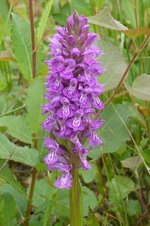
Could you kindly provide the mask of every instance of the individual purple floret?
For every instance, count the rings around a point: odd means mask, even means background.
[[[90,169],[91,167],[87,160],[87,156],[90,149],[98,145],[102,145],[102,141],[97,134],[97,130],[102,127],[103,121],[99,119],[96,119],[98,115],[98,111],[104,109],[105,106],[98,96],[103,93],[104,85],[98,83],[98,77],[105,71],[96,60],[96,58],[103,53],[99,48],[92,44],[97,40],[98,35],[94,33],[89,33],[89,27],[87,19],[83,16],[79,16],[76,12],[69,17],[66,25],[64,28],[58,27],[57,32],[50,40],[50,44],[51,52],[48,54],[51,55],[51,59],[46,61],[50,75],[46,77],[46,81],[45,86],[47,90],[47,94],[45,96],[47,103],[42,106],[43,110],[43,114],[48,114],[47,119],[43,122],[43,127],[47,132],[51,133],[56,140],[49,138],[45,138],[45,145],[49,151],[48,155],[44,159],[45,164],[47,164],[49,170],[53,170],[58,169],[62,176],[55,181],[55,187],[70,189],[72,181],[71,170],[72,167],[70,159],[70,152],[76,152],[78,157],[77,162],[77,167],[81,166],[85,170]],[[57,139],[66,141],[70,143],[71,150],[67,150],[67,148],[57,142]],[[89,143],[89,148],[87,149],[83,144],[86,139]]]

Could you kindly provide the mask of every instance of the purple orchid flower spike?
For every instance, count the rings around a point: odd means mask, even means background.
[[[49,170],[53,170],[57,169],[62,175],[55,181],[55,186],[59,188],[71,189],[72,177],[71,173],[72,165],[70,159],[69,151],[77,154],[77,167],[81,166],[85,171],[91,168],[87,158],[88,152],[94,147],[102,144],[102,140],[99,137],[97,131],[103,124],[102,120],[97,119],[98,111],[104,109],[105,106],[102,102],[99,97],[104,91],[104,84],[99,84],[98,78],[105,70],[96,60],[97,57],[104,53],[97,47],[92,44],[98,39],[98,35],[94,33],[89,33],[89,29],[88,20],[83,16],[79,16],[76,12],[68,18],[66,26],[57,28],[57,33],[50,40],[50,45],[51,51],[47,54],[52,57],[46,61],[50,75],[46,77],[45,87],[48,93],[45,96],[47,103],[42,105],[43,110],[43,114],[48,114],[47,118],[43,124],[43,128],[57,138],[69,141],[71,144],[72,150],[68,150],[57,142],[57,141],[50,138],[45,138],[45,145],[49,152],[47,156],[44,159],[45,164],[47,165]],[[85,148],[82,141],[86,139],[89,143],[89,149]]]

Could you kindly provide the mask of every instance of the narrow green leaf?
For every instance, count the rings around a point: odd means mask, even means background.
[[[0,127],[6,127],[7,129],[7,133],[21,141],[27,143],[32,144],[32,135],[30,130],[28,126],[25,118],[21,116],[16,116],[10,115],[12,116],[4,116],[0,118]]]
[[[94,16],[88,17],[88,19],[89,23],[90,23],[101,26],[107,28],[114,30],[118,30],[122,31],[124,30],[128,30],[128,28],[123,25],[118,21],[113,18],[110,13],[110,11],[108,7],[104,7],[104,9],[102,9],[99,13]]]
[[[4,90],[7,86],[6,78],[5,77],[0,70],[0,91]]]
[[[15,225],[15,223],[14,219],[16,218],[17,212],[16,203],[13,197],[10,193],[4,192],[6,193],[0,194],[0,225],[3,226],[11,226]]]
[[[129,93],[135,97],[146,101],[150,101],[150,75],[146,74],[142,74],[142,75],[137,77],[134,81],[132,87],[131,87],[127,84],[125,84],[125,86],[129,92]]]
[[[127,66],[124,60],[124,59],[117,48],[111,44],[106,42],[102,40],[98,40],[97,44],[100,48],[100,49],[104,51],[104,54],[98,58],[98,59],[100,63],[106,70],[99,79],[100,82],[105,84],[105,91],[107,91],[113,89],[117,85],[121,78]]]
[[[37,78],[33,80],[30,85],[27,92],[26,107],[27,105],[27,117],[26,115],[27,121],[32,132],[34,133],[38,132],[38,131],[41,127],[42,122],[43,120],[41,104],[43,103],[43,95],[44,91],[43,82],[44,84],[43,78]]]
[[[54,0],[51,0],[47,1],[46,5],[42,13],[39,23],[37,30],[37,45],[39,44],[42,38],[46,24],[51,10],[52,6],[54,2]]]
[[[32,61],[31,59],[32,55],[31,38],[29,21],[27,21],[18,16],[14,14],[12,14],[12,45],[13,53],[17,62],[19,68],[25,79],[30,80],[32,80]]]
[[[123,13],[125,16],[126,19],[127,17],[127,23],[134,28],[136,27],[136,21],[135,12],[135,8],[134,1],[132,0],[133,1],[129,0],[125,0],[127,1],[122,1],[121,6],[122,15]],[[139,12],[138,5],[137,3],[136,8],[137,12]]]
[[[44,63],[44,46],[42,42],[39,46],[37,53],[36,69],[36,72],[37,76],[41,76],[42,67]]]
[[[38,152],[34,149],[32,149],[26,146],[24,147],[20,147],[10,142],[6,136],[2,134],[0,134],[0,158],[3,159],[8,159],[28,165],[33,167],[34,166],[38,163]]]

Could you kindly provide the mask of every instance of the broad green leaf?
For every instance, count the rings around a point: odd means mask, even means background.
[[[110,13],[110,11],[108,7],[104,7],[104,9],[103,9],[97,14],[93,16],[89,17],[88,18],[89,23],[90,23],[101,26],[102,27],[108,28],[114,30],[118,30],[122,31],[127,30],[129,29],[123,25],[118,21],[113,18]]]
[[[47,198],[47,194],[49,193],[50,189],[48,184],[46,180],[45,179],[44,177],[43,179],[37,180],[36,180],[34,192],[33,197],[33,205],[37,206],[41,206],[46,202]],[[29,194],[30,189],[29,187],[28,192]]]
[[[142,211],[141,206],[138,200],[136,200],[130,199],[129,201],[128,199],[127,208],[127,212],[129,216],[132,216],[139,215],[141,212]]]
[[[140,157],[138,156],[134,156],[132,157],[131,157],[121,161],[122,165],[126,168],[128,168],[132,170],[134,170],[138,168],[139,168],[139,167],[142,163],[142,161]]]
[[[21,141],[25,143],[33,144],[32,143],[32,135],[30,130],[27,125],[26,119],[24,117],[20,116],[16,116],[10,115],[12,116],[4,116],[0,118],[0,127],[6,127],[7,129],[7,133]]]
[[[132,87],[128,86],[130,85],[125,84],[125,86],[130,94],[137,98],[147,101],[150,101],[150,75],[145,74],[141,74],[143,75],[137,77],[134,81]]]
[[[48,0],[42,13],[42,16],[41,16],[37,30],[37,45],[38,45],[42,38],[46,24],[51,10],[52,6],[54,2],[54,0]]]
[[[27,105],[27,113],[26,118],[27,116],[27,121],[31,130],[33,133],[37,133],[38,131],[41,127],[43,117],[42,114],[42,110],[41,105],[43,102],[43,97],[44,89],[43,85],[44,81],[42,78],[37,78],[33,80],[30,85],[27,92],[26,107]]]
[[[6,182],[10,184],[16,189],[20,192],[24,193],[22,192],[24,192],[23,188],[20,183],[16,180],[13,174],[9,168],[8,166],[5,167],[0,170],[0,178],[2,178]]]
[[[112,107],[113,106],[108,106],[103,112],[101,115],[101,118],[106,121],[105,122],[103,128],[99,131],[104,141],[103,151],[113,152],[120,148],[123,143],[128,140],[129,140],[129,135],[127,130],[124,124],[126,124],[128,121],[129,115],[129,111],[127,106],[123,105],[115,105]]]
[[[95,178],[96,173],[96,169],[94,164],[90,164],[92,168],[91,170],[86,170],[88,171],[81,170],[80,173],[82,176],[85,183],[89,183],[93,181]]]
[[[138,111],[136,106],[131,103],[128,107],[130,114],[130,118],[133,124],[134,121],[135,124],[139,124],[141,126],[145,128],[147,127],[145,120],[142,114],[138,113],[140,112]]]
[[[10,142],[6,136],[2,134],[0,134],[0,158],[3,159],[8,159],[25,164],[33,167],[34,165],[35,167],[38,162],[38,152],[34,149],[32,149],[26,146],[25,147],[21,147],[14,144]]]
[[[57,190],[57,193],[55,198],[54,196],[55,206],[54,212],[57,216],[58,214],[58,218],[60,215],[62,218],[67,217],[68,217],[69,213],[69,198],[68,191],[65,189],[61,189],[63,190]],[[62,210],[63,208],[63,212]]]
[[[14,221],[17,216],[17,210],[15,201],[12,195],[6,192],[2,194],[0,194],[0,225],[3,226],[13,226],[15,225],[15,221]]]
[[[19,68],[25,79],[30,80],[32,80],[32,58],[31,60],[32,55],[31,40],[31,35],[29,22],[14,14],[12,14],[12,47],[13,53],[17,62]]]
[[[0,187],[0,193],[2,194],[6,192],[11,194],[15,200],[17,206],[20,211],[24,212],[26,208],[27,204],[27,197],[24,195],[25,194],[20,192],[11,185],[9,184],[5,184],[1,186]]]
[[[83,199],[83,214],[84,216],[88,216],[89,208],[92,210],[96,207],[97,203],[97,200],[95,194],[88,188],[84,186],[82,187]]]
[[[109,153],[116,152],[128,139],[129,141],[129,135],[127,130],[124,124],[128,122],[129,115],[129,111],[127,106],[123,105],[116,105],[112,106],[110,105],[102,112],[101,117],[104,121],[105,120],[104,126],[99,130],[99,135],[102,139],[103,140],[103,144],[101,147],[99,146],[93,149],[89,156],[93,158],[97,158],[98,157],[104,153]]]
[[[122,56],[117,48],[111,44],[106,42],[102,40],[98,40],[97,44],[100,48],[100,49],[104,51],[104,54],[98,58],[98,59],[100,63],[106,70],[100,77],[99,80],[100,82],[105,84],[105,91],[107,91],[113,89],[117,85],[121,78],[127,66]]]
[[[107,185],[109,189],[109,199],[111,203],[115,205],[115,203],[119,202],[125,198],[126,197],[127,197],[130,192],[134,191],[135,186],[133,181],[129,178],[126,176],[114,176],[116,177],[112,179],[112,180],[107,183]]]

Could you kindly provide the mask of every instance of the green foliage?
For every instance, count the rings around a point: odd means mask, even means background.
[[[42,78],[36,78],[36,79],[32,81],[28,89],[27,94],[26,104],[27,108],[27,113],[26,118],[30,128],[33,133],[38,132],[41,127],[41,124],[43,120],[42,114],[42,110],[41,105],[43,102],[44,89],[43,85],[44,81]]]
[[[141,213],[141,206],[138,200],[132,200],[132,199],[128,201],[127,207],[127,211],[129,215],[129,216],[133,216],[138,215]]]
[[[20,214],[26,213],[25,212],[26,205],[27,203],[27,199],[26,195],[23,195],[25,194],[21,192],[16,189],[10,184],[5,184],[1,186],[0,187],[0,193],[2,193],[2,194],[6,192],[8,193],[14,198],[17,208],[20,212]]]
[[[7,18],[8,10],[8,6],[6,1],[5,0],[1,0],[0,3],[0,12],[5,19]]]
[[[104,127],[103,128],[101,132],[100,130],[100,135],[101,135],[104,141],[104,146],[102,151],[103,153],[106,152],[106,153],[111,152],[117,151],[125,141],[129,140],[129,135],[127,130],[125,126],[128,120],[129,116],[129,114],[128,107],[123,105],[113,105],[115,106],[110,106],[105,109],[101,116],[105,121]]]
[[[101,116],[105,121],[104,125],[102,129],[100,129],[99,134],[102,138],[103,142],[103,146],[94,148],[90,154],[89,152],[89,156],[93,158],[96,158],[105,153],[112,153],[118,151],[118,149],[122,146],[125,141],[129,140],[129,134],[125,125],[126,125],[127,122],[129,117],[129,112],[127,106],[121,105],[110,105],[103,111]]]
[[[8,183],[11,184],[14,188],[20,192],[24,193],[24,190],[20,183],[17,181],[16,180],[16,179],[11,171],[8,167],[7,165],[7,167],[5,166],[4,168],[0,170],[0,178],[1,178],[6,182],[4,183]],[[1,167],[3,166],[2,164]]]
[[[97,15],[89,17],[88,18],[89,23],[90,23],[101,26],[101,27],[108,28],[114,30],[119,30],[121,31],[129,29],[126,27],[118,21],[113,18],[110,13],[110,11],[108,7],[104,7]]]
[[[125,62],[125,61],[117,48],[110,43],[106,42],[102,40],[97,41],[97,45],[104,51],[104,54],[103,55],[99,57],[99,61],[104,68],[106,68],[106,70],[103,75],[99,79],[100,82],[105,84],[105,91],[107,91],[113,89],[117,85],[123,74],[127,66]]]
[[[144,74],[142,75],[137,77],[134,81],[132,87],[130,87],[130,86],[126,84],[126,87],[129,93],[135,97],[146,101],[150,101],[150,75]]]
[[[30,26],[29,22],[14,14],[12,14],[12,43],[13,53],[17,62],[19,68],[25,79],[30,80],[32,80],[32,66],[31,55],[32,57],[31,39]]]
[[[20,116],[15,116],[12,115],[8,116],[4,116],[0,118],[0,127],[5,127],[8,129],[5,131],[13,137],[16,138],[21,141],[25,143],[32,144],[32,136],[31,132],[28,127],[27,124],[26,119],[24,117]]]
[[[87,220],[87,224],[85,225],[90,226],[99,226],[99,224],[93,212],[90,210],[88,216]]]
[[[85,183],[89,183],[93,181],[95,178],[96,172],[96,168],[94,164],[91,164],[92,169],[90,170],[85,171],[81,170],[80,174],[81,174]]]
[[[10,142],[6,136],[2,134],[0,136],[0,147],[1,145],[0,154],[0,158],[5,159],[7,159],[22,163],[31,166],[36,166],[36,165],[38,161],[38,153],[37,151],[26,146],[24,147],[18,146]]]
[[[39,44],[42,38],[46,24],[51,10],[52,6],[54,2],[54,0],[51,0],[47,1],[47,2],[43,11],[38,25],[37,32],[37,45]]]
[[[71,0],[70,3],[72,10],[72,11],[76,10],[81,14],[85,15],[86,16],[90,16],[91,15],[91,11],[89,3],[88,5],[85,0],[82,1],[82,5],[80,0]]]
[[[6,88],[7,84],[6,80],[2,73],[1,72],[0,70],[0,91],[4,90]]]
[[[139,169],[139,167],[142,163],[142,161],[140,157],[138,156],[135,156],[131,157],[121,161],[122,165],[126,168],[133,170],[136,170],[138,167]]]
[[[82,188],[83,198],[83,214],[84,216],[88,216],[88,214],[89,208],[93,210],[96,206],[97,204],[97,200],[95,194],[87,187],[83,186]]]
[[[43,179],[36,181],[35,188],[34,196],[33,197],[33,205],[38,206],[42,206],[45,202],[47,198],[47,194],[49,193],[49,189],[50,189],[45,179],[43,177]]]
[[[9,193],[5,192],[6,193],[0,194],[0,225],[5,226],[13,226],[15,223],[15,219],[17,214],[17,210],[15,201],[13,197]]]
[[[36,72],[37,76],[40,76],[42,72],[44,59],[44,47],[43,43],[40,43],[39,47],[38,48],[37,53],[36,68]]]
[[[134,182],[130,179],[128,177],[122,176],[115,176],[115,178],[114,178],[109,182],[108,183],[109,190],[110,200],[112,204],[119,200],[119,201],[125,198],[130,192],[134,191]]]

